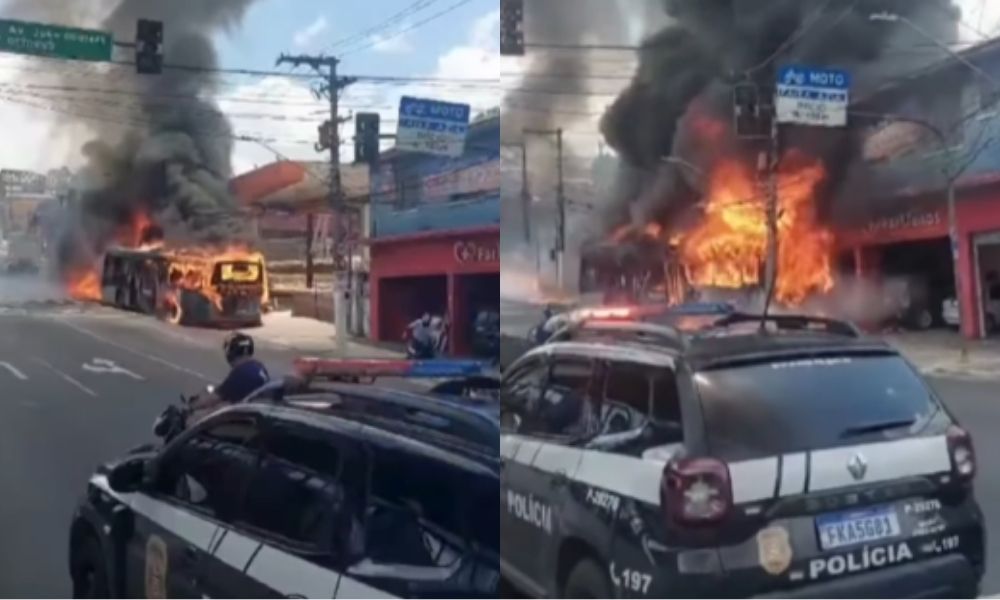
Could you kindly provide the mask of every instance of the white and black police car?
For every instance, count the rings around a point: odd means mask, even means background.
[[[493,395],[478,399],[357,384],[371,376],[463,378],[479,372],[477,364],[458,361],[327,361],[307,359],[298,362],[301,377],[271,384],[240,404],[223,409],[188,430],[161,449],[135,453],[101,467],[90,481],[71,526],[69,560],[75,597],[247,597],[374,598],[378,597],[497,598],[499,577],[499,518],[488,509],[499,495],[499,410]],[[446,380],[452,391],[468,387]]]
[[[975,597],[984,571],[984,523],[972,487],[976,466],[971,439],[913,368],[890,346],[865,338],[848,323],[797,316],[763,317],[734,313],[693,334],[643,322],[585,322],[524,355],[504,373],[501,391],[501,568],[504,589],[539,597]]]

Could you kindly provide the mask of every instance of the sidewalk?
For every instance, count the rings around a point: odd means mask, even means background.
[[[274,346],[287,350],[293,350],[298,353],[324,357],[340,356],[336,342],[336,329],[334,324],[303,317],[293,317],[290,312],[277,312],[265,315],[263,327],[247,331],[262,344]],[[383,358],[402,358],[404,353],[377,343],[351,339],[347,345],[346,357]]]
[[[913,332],[886,334],[882,337],[902,352],[926,375],[978,379],[1000,379],[1000,340],[965,340],[956,332],[949,330],[936,330],[927,332]]]

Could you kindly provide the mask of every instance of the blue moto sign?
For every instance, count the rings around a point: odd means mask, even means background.
[[[464,104],[459,104],[408,97],[403,97],[401,101],[397,137],[397,148],[401,150],[453,157],[457,157],[463,154],[471,117],[471,106]]]
[[[840,70],[799,66],[786,66],[778,71],[775,103],[777,120],[781,123],[835,127],[847,126],[847,111],[850,99],[849,94],[851,79],[849,72]]]

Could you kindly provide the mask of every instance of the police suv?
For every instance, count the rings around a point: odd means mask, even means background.
[[[747,597],[975,597],[984,569],[984,523],[971,488],[976,466],[971,439],[907,361],[888,345],[864,338],[848,323],[803,317],[733,314],[694,334],[643,322],[583,322],[523,356],[504,374],[501,392],[501,569],[505,586],[539,597]]]
[[[70,538],[70,565],[75,597],[303,597],[329,598],[424,597],[496,598],[498,592],[499,519],[490,509],[499,494],[499,411],[494,397],[481,400],[343,383],[344,377],[354,380],[377,376],[437,377],[472,374],[474,367],[442,361],[430,363],[300,360],[302,379],[274,383],[240,404],[222,410],[194,426],[161,449],[137,452],[104,466],[93,476],[73,521]]]

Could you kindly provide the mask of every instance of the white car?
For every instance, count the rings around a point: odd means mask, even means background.
[[[985,309],[985,326],[986,332],[992,332],[997,330],[997,324],[1000,323],[1000,293],[992,295]],[[942,317],[946,324],[953,327],[960,327],[961,323],[961,318],[958,299],[954,298],[947,298],[943,304]]]

